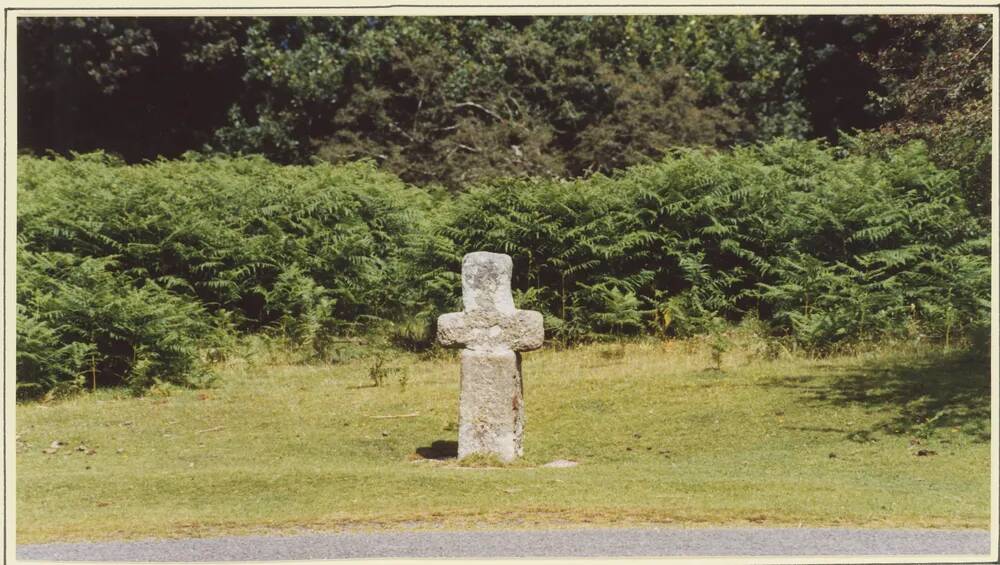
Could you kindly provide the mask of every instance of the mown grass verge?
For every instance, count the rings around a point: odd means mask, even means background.
[[[50,403],[27,403],[17,406],[17,543],[65,540],[189,536],[350,528],[461,528],[660,523],[677,525],[738,524],[891,527],[988,528],[989,514],[989,361],[963,354],[904,347],[835,358],[758,360],[737,347],[727,353],[717,371],[708,342],[690,340],[590,346],[562,351],[547,349],[524,356],[527,417],[524,460],[513,466],[462,466],[450,458],[457,436],[458,364],[452,357],[389,356],[382,386],[372,386],[370,358],[319,366],[256,366],[231,362],[215,388],[200,391],[162,386],[141,399],[113,388]],[[541,467],[556,458],[580,462],[575,468]]]

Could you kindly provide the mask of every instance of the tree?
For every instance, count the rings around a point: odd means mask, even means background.
[[[240,88],[241,60],[233,56],[240,40],[238,21],[222,18],[18,18],[18,101],[19,147],[23,150],[60,152],[102,150],[117,153],[129,161],[177,156],[187,150],[200,148],[226,119],[226,110]]]
[[[794,99],[801,100],[808,119],[809,135],[824,138],[833,143],[840,142],[840,131],[866,130],[877,128],[893,116],[881,112],[872,99],[872,93],[884,96],[887,87],[880,82],[880,72],[861,54],[875,52],[887,46],[897,32],[891,28],[884,19],[867,15],[811,15],[807,16],[776,16],[765,19],[764,25],[769,35],[795,44],[798,58],[793,65],[802,76]]]
[[[970,208],[984,221],[989,220],[991,185],[991,48],[992,34],[990,15],[954,15],[888,16],[883,20],[897,36],[887,47],[865,57],[881,74],[886,94],[875,99],[883,111],[897,117],[881,126],[879,138],[869,136],[868,140],[878,145],[898,145],[912,139],[923,139],[928,143],[932,157],[940,166],[958,171],[964,196]]]
[[[669,146],[725,146],[781,136],[802,137],[808,133],[796,43],[770,31],[763,16],[586,16],[582,17],[462,17],[91,18],[19,20],[22,147],[33,151],[107,150],[129,161],[178,156],[188,150],[262,154],[281,163],[305,163],[317,158],[337,162],[369,158],[411,182],[468,185],[496,176],[571,176],[619,168],[660,157]]]
[[[763,136],[803,134],[801,106],[790,96],[798,76],[789,69],[796,58],[764,34],[758,19],[743,17],[721,18],[665,17],[371,18],[306,18],[258,20],[247,30],[245,96],[232,111],[230,123],[218,132],[218,148],[228,152],[261,152],[287,163],[305,161],[316,155],[334,162],[369,157],[412,182],[440,181],[453,186],[499,175],[573,176],[589,171],[607,171],[658,156],[671,145],[722,145]]]

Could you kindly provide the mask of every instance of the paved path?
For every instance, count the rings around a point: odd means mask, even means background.
[[[424,531],[316,534],[282,537],[226,537],[222,538],[89,543],[60,543],[17,546],[17,559],[113,561],[202,561],[420,557],[472,558],[477,557],[626,557],[737,555],[842,555],[989,554],[990,538],[988,531],[876,530],[818,528],[724,528],[702,529],[660,528],[521,531],[428,532]]]

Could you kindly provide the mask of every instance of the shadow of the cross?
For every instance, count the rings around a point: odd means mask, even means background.
[[[439,460],[456,458],[458,454],[458,442],[450,440],[434,440],[430,446],[420,447],[416,449],[416,454],[425,459],[430,459]]]

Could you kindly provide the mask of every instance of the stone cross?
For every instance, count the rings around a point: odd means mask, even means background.
[[[464,346],[461,356],[461,375],[458,458],[462,458],[473,453],[493,454],[503,461],[510,461],[523,454],[522,446],[524,411],[520,352],[540,348],[544,340],[543,320],[540,312],[515,309],[511,293],[512,260],[508,255],[485,252],[465,254],[462,265],[462,290],[464,311],[440,315],[437,325],[437,339],[443,346]]]

